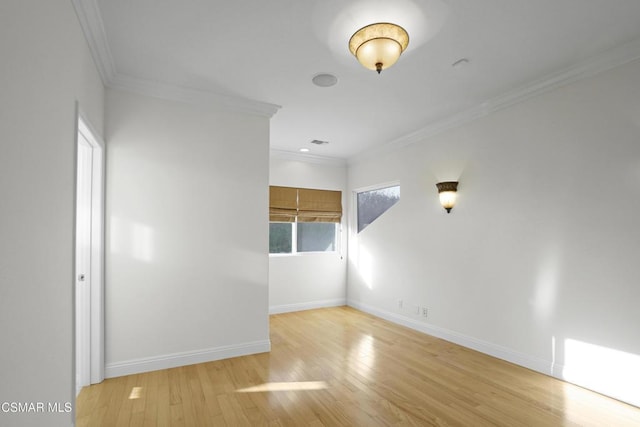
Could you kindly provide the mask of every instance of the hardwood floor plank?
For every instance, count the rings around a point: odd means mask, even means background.
[[[155,371],[148,374],[147,377],[147,385],[143,391],[146,401],[142,425],[146,427],[158,425],[157,414],[158,416],[159,393],[160,386],[159,386],[161,371]]]
[[[156,418],[155,420],[158,427],[171,427],[170,418],[170,391],[168,370],[156,371],[158,378],[157,403]],[[150,419],[150,423],[154,420]]]
[[[77,423],[78,427],[115,426],[216,426],[295,426],[573,426],[640,426],[640,409],[524,368],[394,324],[347,307],[339,307],[275,315],[270,318],[272,352],[111,379],[82,390],[77,401]]]

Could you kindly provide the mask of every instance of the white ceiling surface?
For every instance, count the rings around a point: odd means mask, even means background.
[[[598,56],[613,48],[640,40],[640,0],[339,0],[96,0],[116,76],[281,105],[271,122],[271,149],[296,152],[306,146],[314,155],[348,158],[419,131],[503,95]],[[380,75],[361,66],[348,50],[348,41],[352,33],[364,25],[381,21],[393,22],[406,28],[410,36],[409,46],[398,62]],[[310,80],[321,71],[338,76],[338,85],[327,88],[315,87]],[[452,64],[462,58],[468,58],[469,64],[454,68]],[[309,144],[313,139],[326,140],[331,144],[320,146]]]

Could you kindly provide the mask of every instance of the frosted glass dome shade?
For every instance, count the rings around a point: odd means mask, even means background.
[[[444,191],[440,193],[439,194],[439,199],[441,204],[448,212],[454,207],[456,200],[456,194],[458,194],[454,191]]]

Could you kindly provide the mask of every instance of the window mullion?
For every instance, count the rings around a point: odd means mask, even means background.
[[[297,234],[298,224],[297,219],[296,221],[292,223],[292,254],[294,254],[298,253],[297,242]]]

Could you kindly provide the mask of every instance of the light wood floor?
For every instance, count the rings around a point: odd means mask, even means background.
[[[112,379],[82,390],[77,401],[77,426],[89,426],[397,426],[640,426],[640,409],[488,356],[393,324],[347,307],[340,307],[271,316],[272,352]]]

